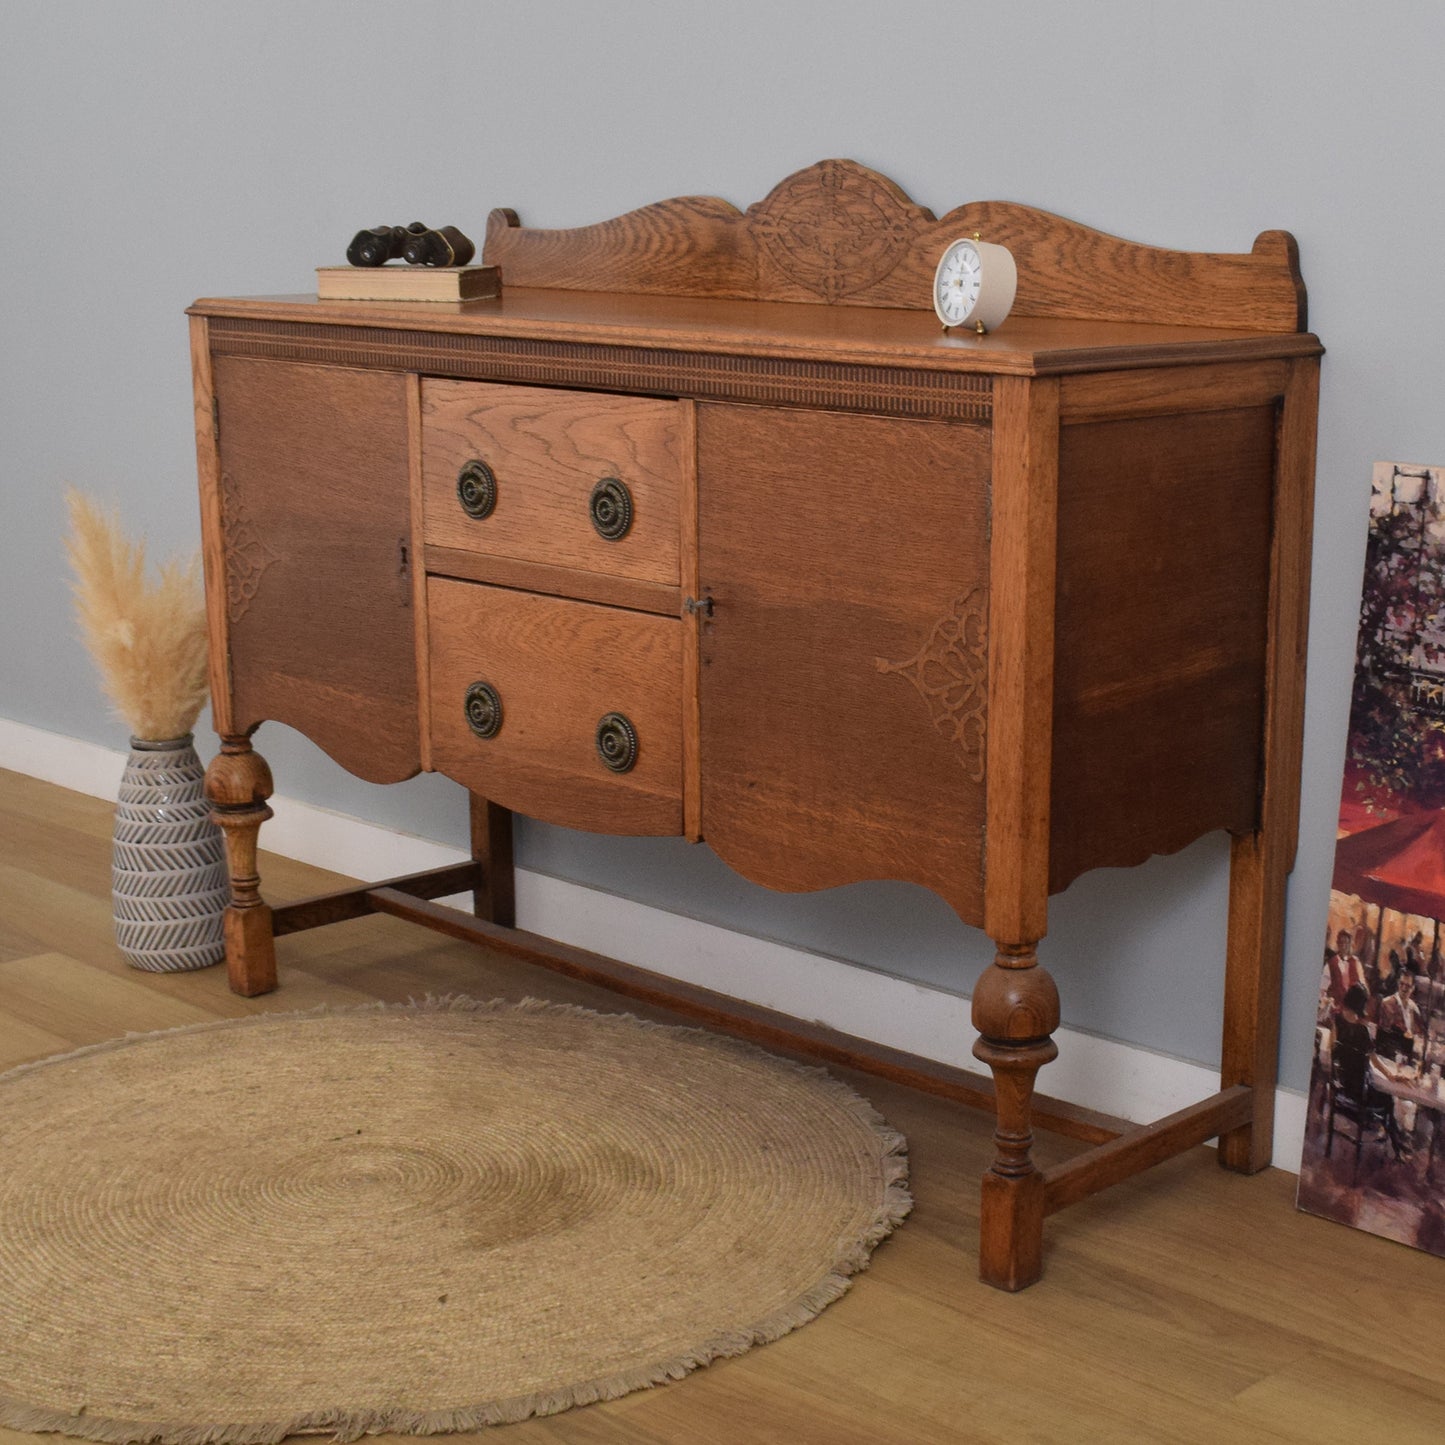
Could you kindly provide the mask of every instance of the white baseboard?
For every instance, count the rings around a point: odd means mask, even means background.
[[[803,1019],[954,1066],[978,1069],[969,1052],[975,1036],[965,996],[668,911],[541,873],[519,869],[516,876],[518,925],[540,934]],[[1040,1075],[1044,1093],[1136,1122],[1147,1122],[1206,1097],[1218,1088],[1217,1073],[1207,1066],[1065,1027],[1056,1033],[1060,1057]],[[357,878],[381,878],[464,860],[461,850],[279,795],[271,800],[275,815],[261,834],[266,849]],[[114,798],[124,764],[123,752],[0,718],[0,766],[102,798]],[[1303,1140],[1307,1099],[1301,1093],[1280,1088],[1276,1095],[1274,1165],[1297,1173]]]

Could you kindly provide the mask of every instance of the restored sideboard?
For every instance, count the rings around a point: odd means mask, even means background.
[[[527,230],[506,210],[490,216],[484,259],[501,267],[501,297],[464,303],[319,302],[306,298],[203,300],[190,310],[218,754],[207,779],[234,875],[226,938],[233,987],[248,994],[276,986],[273,935],[379,909],[538,955],[546,942],[512,929],[511,813],[592,831],[702,839],[742,875],[772,888],[803,891],[886,877],[925,884],[996,942],[997,958],[973,987],[973,1016],[996,1089],[997,1159],[983,1181],[982,1278],[1013,1290],[1039,1276],[1044,1215],[1216,1134],[1225,1166],[1255,1171],[1270,1159],[1284,884],[1295,846],[1319,342],[1304,330],[1304,294],[1292,238],[1269,231],[1246,254],[1186,254],[1132,244],[1018,204],[971,203],[937,220],[881,175],[833,160],[791,176],[745,213],[713,198],[680,198],[574,231]],[[1220,828],[1233,836],[1221,1092],[1163,1122],[1110,1138],[1047,1173],[1030,1158],[1033,1079],[1055,1052],[1058,993],[1037,957],[1051,895],[1094,866],[1134,864]],[[272,780],[250,736],[268,718],[295,726],[351,772],[378,783],[441,771],[472,794],[474,862],[275,910],[261,902],[255,859]],[[933,265],[948,240],[973,232],[1011,247],[1020,270],[1015,312],[993,335],[942,332],[929,307]],[[428,900],[471,888],[476,918]],[[586,956],[557,946],[554,962],[586,973]]]

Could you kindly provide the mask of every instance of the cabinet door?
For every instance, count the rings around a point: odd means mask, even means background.
[[[878,877],[916,881],[937,891],[970,923],[981,920],[987,636],[989,431],[979,426],[779,409],[701,405],[698,415],[700,577],[715,604],[701,640],[702,829],[706,840],[739,872],[771,887],[801,891]]]
[[[420,768],[414,621],[411,591],[406,377],[397,375],[218,356],[213,367],[219,419],[220,504],[233,723],[242,732],[269,718],[295,726],[349,770],[373,782],[399,781]]]

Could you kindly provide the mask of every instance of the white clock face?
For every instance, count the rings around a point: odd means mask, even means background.
[[[969,318],[977,304],[982,287],[982,267],[980,253],[974,244],[967,240],[959,240],[950,245],[942,257],[935,276],[934,297],[936,312],[947,327],[961,325]]]

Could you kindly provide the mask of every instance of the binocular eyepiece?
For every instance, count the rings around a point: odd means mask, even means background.
[[[358,267],[378,267],[398,257],[408,264],[437,267],[464,266],[476,255],[473,243],[455,227],[449,226],[433,229],[420,222],[414,222],[406,226],[383,226],[358,232],[346,251],[348,263]]]

